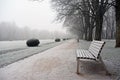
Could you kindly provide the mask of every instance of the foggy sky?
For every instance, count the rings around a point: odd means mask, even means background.
[[[51,31],[57,30],[61,31],[63,30],[62,25],[62,23],[59,24],[53,23],[53,19],[54,20],[56,16],[55,12],[51,9],[49,0],[45,0],[42,2],[41,3],[36,1],[35,2],[28,0],[0,0],[0,22],[4,22],[2,21],[9,22],[14,22],[20,27],[24,27],[26,26],[31,28],[32,29],[48,30]]]

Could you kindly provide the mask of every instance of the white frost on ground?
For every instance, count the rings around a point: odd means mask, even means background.
[[[57,71],[57,74],[54,72],[52,73],[52,75],[49,75],[49,77],[52,77],[53,78],[54,76],[53,76],[53,73],[56,76],[56,78],[60,79],[59,78],[62,78],[61,76],[58,78],[58,76],[63,74],[66,74],[63,76],[63,78],[66,78],[65,76],[67,75],[70,74],[70,76],[67,77],[68,79],[64,79],[64,80],[70,80],[71,77],[71,80],[76,79],[76,80],[80,79],[79,77],[77,77],[75,73],[76,64],[75,63],[76,63],[76,60],[75,60],[75,55],[72,54],[75,53],[76,48],[74,48],[74,45],[75,43],[74,42],[69,44],[68,42],[66,46],[63,44],[63,45],[61,45],[62,46],[57,48],[58,48],[53,50],[51,53],[48,51],[48,52],[46,52],[46,55],[45,54],[43,55],[43,54],[37,54],[40,55],[38,58],[40,58],[40,57],[42,58],[41,60],[38,60],[38,62],[40,62],[38,65],[41,63],[42,65],[45,65],[41,67],[40,66],[34,66],[34,67],[37,67],[37,69],[41,70],[41,71],[44,71],[44,66],[46,66],[47,68],[49,68],[48,66],[48,64],[45,63],[49,63],[50,65],[49,66],[52,66],[50,68],[56,69],[56,68],[53,68],[54,65],[51,65],[50,63],[52,63],[53,64],[53,62],[56,63],[57,65],[59,65],[58,67],[57,70],[59,70]],[[120,80],[119,78],[119,74],[120,74],[120,48],[116,48],[114,47],[115,46],[115,40],[104,40],[106,43],[103,49],[101,55],[106,65],[106,66],[110,73],[113,74],[112,78],[115,78],[113,80]],[[93,80],[92,78],[93,78],[93,76],[95,76],[95,78],[98,78],[98,77],[96,77],[96,76],[99,76],[99,78],[101,78],[101,76],[99,75],[94,74],[94,68],[93,67],[97,67],[93,65],[90,65],[90,63],[86,64],[83,66],[88,65],[88,66],[91,66],[91,68],[86,66],[86,69],[83,70],[86,71],[88,73],[88,75],[90,74],[92,74],[92,75],[90,75],[90,77],[91,79],[87,79],[87,80]],[[79,48],[88,49],[89,46],[90,44],[90,41],[84,41],[84,40],[80,40],[80,42],[79,42]],[[64,62],[64,65],[63,64],[62,65],[60,65],[60,63],[57,62],[54,62],[54,61],[63,61]],[[90,72],[88,73],[88,71],[91,71],[91,68],[93,68],[92,70],[93,70],[93,73],[90,73]],[[70,68],[66,69],[66,66],[68,66]],[[66,73],[66,71],[68,71],[68,69],[71,71]],[[74,74],[74,75],[71,76],[71,73],[70,72],[72,72],[72,74]],[[25,60],[24,61],[20,61],[26,64],[25,62],[24,62]],[[36,55],[34,59],[36,59],[37,56]],[[47,56],[48,58],[47,58],[48,60],[46,60],[46,56]],[[44,78],[46,76],[46,74],[43,77]],[[43,63],[40,61],[43,60]],[[34,76],[36,78],[36,76],[33,75],[32,76]],[[55,56],[55,59],[53,58]],[[30,59],[30,58],[27,58],[27,59]],[[31,61],[33,58],[31,58]],[[69,65],[68,65],[68,62],[69,62]],[[17,66],[14,66],[12,68]],[[60,68],[60,66],[63,66]],[[57,80],[57,79],[54,79],[54,80]],[[24,69],[23,71],[26,70]],[[72,53],[71,51],[73,51]],[[49,60],[49,58],[51,59]],[[37,62],[36,60],[35,62]],[[5,68],[7,68],[6,66]],[[31,68],[29,68],[31,70]],[[34,68],[32,68],[33,70]],[[38,75],[40,75],[39,73]],[[48,80],[47,78],[46,80]],[[82,78],[81,80],[83,80]],[[47,47],[47,46],[44,46]],[[95,64],[98,65],[98,64]],[[55,70],[52,70],[55,71]],[[75,78],[78,78],[78,79]],[[45,79],[42,79],[45,80]],[[53,79],[50,79],[53,80]],[[103,79],[100,79],[103,80]],[[107,79],[110,80],[110,79]],[[63,50],[61,51],[61,50]],[[68,56],[68,55],[70,55]],[[43,56],[45,56],[43,57]],[[45,57],[45,59],[44,58]],[[60,58],[60,60],[59,59]],[[53,60],[51,61],[51,60]],[[47,62],[47,61],[49,61]],[[74,61],[72,62],[72,61]],[[67,64],[66,63],[67,62]],[[40,69],[40,68],[42,68]],[[3,70],[1,69],[1,70]],[[5,70],[7,70],[5,69]],[[62,71],[61,70],[62,69]],[[88,69],[86,70],[86,69]],[[95,72],[96,73],[96,71]],[[12,74],[10,73],[10,74]],[[49,73],[49,74],[51,74]],[[24,75],[22,74],[22,75]],[[41,55],[42,55],[42,56]],[[53,57],[52,56],[53,56]],[[57,57],[57,58],[56,58]],[[45,61],[44,60],[45,60]],[[87,63],[87,62],[86,63]],[[19,64],[19,63],[18,63]],[[44,63],[44,64],[43,64]],[[57,64],[58,63],[58,64]],[[73,64],[74,63],[74,64]],[[14,64],[13,64],[14,65]],[[15,64],[16,65],[16,64]],[[9,66],[8,66],[9,67]],[[25,66],[26,67],[26,66]],[[73,66],[73,67],[72,67]],[[3,68],[4,69],[4,68]],[[36,69],[36,68],[35,68]],[[45,68],[46,69],[46,68]],[[74,70],[73,70],[74,69]],[[37,70],[36,70],[37,71]],[[47,71],[47,70],[46,70]],[[72,71],[71,70],[72,70]],[[60,72],[60,73],[59,72]],[[16,73],[15,73],[16,74]],[[59,74],[59,75],[58,75]],[[94,75],[93,75],[94,74]],[[42,75],[41,76],[42,76]],[[48,75],[47,75],[48,76]],[[56,75],[57,75],[57,76]],[[102,75],[103,76],[103,75]],[[86,76],[85,76],[86,77]],[[88,77],[88,76],[87,76]],[[20,77],[21,78],[21,77]],[[86,79],[85,79],[86,80]],[[105,79],[106,80],[106,79]]]
[[[9,50],[19,48],[26,48],[27,47],[26,42],[26,40],[20,40],[16,41],[0,41],[0,51],[3,50]],[[44,40],[39,40],[40,42],[39,46],[40,45],[47,43],[54,42],[54,40],[52,39],[48,39]]]
[[[54,43],[54,40],[40,40],[40,43],[38,47],[27,47],[26,45],[26,41],[1,41],[0,44],[0,67],[2,67],[17,61],[33,55],[48,49],[53,47],[61,43]]]
[[[106,42],[106,43],[101,53],[101,55],[106,65],[106,66],[110,73],[112,73],[114,75],[118,76],[119,78],[120,74],[120,48],[115,48],[115,40],[102,40]],[[80,40],[79,47],[79,48],[88,49],[91,42],[89,41]]]
[[[80,64],[80,70],[80,74],[76,74],[76,67],[77,69],[76,60],[76,56],[75,54],[77,46],[78,48],[78,43],[73,40],[69,40],[71,41],[67,41],[67,42],[53,48],[45,51],[39,54],[37,54],[25,59],[14,63],[7,66],[3,68],[0,68],[0,80],[114,80],[110,78],[111,77],[105,75],[104,70],[101,70],[99,64],[94,61],[88,61],[83,63],[83,64],[84,65]],[[83,67],[81,67],[81,66],[85,66]]]

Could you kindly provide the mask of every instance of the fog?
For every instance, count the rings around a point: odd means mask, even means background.
[[[31,29],[28,27],[27,26],[22,28],[18,27],[17,24],[13,23],[6,22],[2,22],[1,24],[0,22],[0,41],[4,41],[5,39],[5,41],[10,40],[25,40],[33,38],[42,39],[48,39],[63,38],[67,38],[72,37],[71,34],[59,31],[53,31],[43,30]]]
[[[55,11],[51,9],[51,7],[50,0],[45,0],[41,2],[37,1],[27,0],[0,0],[0,32],[0,40],[17,40],[33,38],[38,38],[43,39],[50,38],[63,37],[67,37],[68,33],[67,35],[66,29],[62,27],[62,23],[58,23],[54,22],[56,15]]]
[[[15,22],[19,27],[23,27],[27,26],[32,29],[46,30],[53,31],[57,30],[62,31],[62,25],[61,23],[57,24],[53,22],[56,16],[56,12],[55,14],[54,10],[51,9],[50,5],[51,5],[49,1],[51,0],[45,0],[41,2],[34,1],[30,0],[0,0],[0,22]]]

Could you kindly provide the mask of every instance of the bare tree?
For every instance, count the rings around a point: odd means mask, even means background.
[[[120,47],[120,0],[116,0],[116,7],[115,5],[116,11],[116,46],[114,47]]]
[[[109,0],[52,0],[52,5],[53,5],[55,10],[58,12],[57,19],[58,20],[62,20],[67,18],[65,17],[76,15],[83,16],[84,18],[83,17],[84,22],[83,20],[84,27],[85,39],[87,40],[91,40],[93,39],[92,35],[94,27],[95,29],[95,39],[97,40],[101,40],[101,36],[103,25],[103,18],[105,13],[112,5],[113,1]],[[75,26],[80,27],[79,26],[75,24]],[[81,14],[78,13],[82,12],[81,13]],[[75,28],[77,27],[73,27]]]

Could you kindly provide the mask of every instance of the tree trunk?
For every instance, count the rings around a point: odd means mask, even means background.
[[[120,47],[120,0],[116,0],[116,46],[114,47]]]
[[[103,20],[103,16],[104,14],[103,10],[104,12],[103,7],[101,4],[99,7],[99,9],[96,14],[97,15],[96,20],[96,25],[95,36],[95,40],[97,40],[101,41],[102,28]]]
[[[120,47],[120,20],[118,21],[117,19],[116,24],[116,46],[114,47]]]
[[[85,40],[87,40],[87,27],[85,30]]]
[[[99,24],[96,28],[95,35],[95,40],[97,40],[101,41],[101,31],[102,31],[100,26]]]
[[[84,35],[82,31],[80,39],[83,39],[83,35]]]
[[[97,40],[101,41],[101,37],[102,29],[103,18],[104,17],[99,15],[99,17],[96,22],[97,26],[96,25],[95,36],[95,40]]]
[[[93,30],[91,26],[89,28],[88,40],[88,41],[92,41],[92,34]]]
[[[88,23],[89,16],[86,16],[85,14],[85,40],[89,39],[88,38],[88,32],[87,34],[89,26],[89,21]]]

